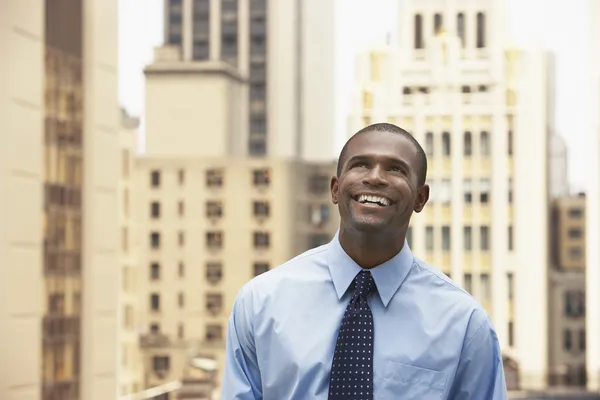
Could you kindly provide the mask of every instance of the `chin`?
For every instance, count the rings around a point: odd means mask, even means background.
[[[351,220],[350,226],[357,231],[368,233],[379,233],[387,231],[389,227],[389,221],[377,220],[369,218],[357,218]]]

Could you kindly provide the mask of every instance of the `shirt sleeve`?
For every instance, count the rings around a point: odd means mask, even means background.
[[[490,321],[487,317],[481,323],[477,323],[474,334],[468,335],[462,351],[456,375],[450,393],[449,400],[507,400],[508,397],[501,353],[497,337]]]
[[[250,287],[248,283],[242,289],[236,298],[228,324],[226,342],[226,360],[223,375],[221,399],[226,400],[262,400],[262,387],[256,353],[252,322],[252,300]]]

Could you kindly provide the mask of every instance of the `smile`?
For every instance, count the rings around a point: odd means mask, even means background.
[[[362,194],[357,196],[353,197],[354,200],[362,204],[369,205],[373,205],[377,206],[382,207],[388,206],[392,204],[392,201],[386,197],[375,195]]]

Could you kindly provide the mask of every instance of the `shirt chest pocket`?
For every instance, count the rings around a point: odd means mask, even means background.
[[[447,375],[443,372],[422,368],[392,361],[388,361],[385,367],[384,378],[382,384],[381,396],[377,396],[378,399],[385,400],[442,400],[445,392]]]

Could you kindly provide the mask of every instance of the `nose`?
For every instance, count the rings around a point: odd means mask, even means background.
[[[385,178],[385,171],[379,166],[377,165],[372,168],[364,175],[363,180],[363,184],[372,186],[376,187],[387,186],[387,181]]]

